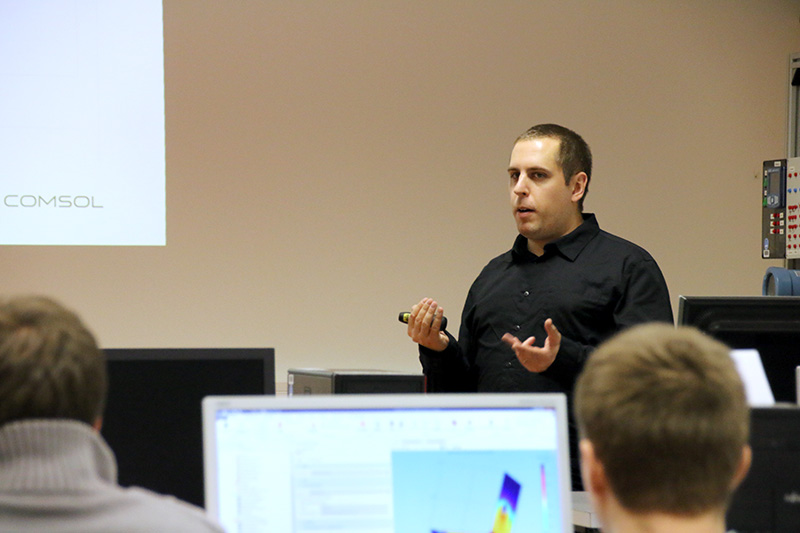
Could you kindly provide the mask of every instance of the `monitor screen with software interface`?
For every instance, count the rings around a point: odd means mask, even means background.
[[[203,407],[206,510],[230,533],[257,530],[301,533],[327,531],[368,532],[372,533],[526,531],[561,533],[572,531],[570,483],[565,396],[558,394],[441,394],[433,395],[323,395],[286,398],[250,397],[205,398]]]

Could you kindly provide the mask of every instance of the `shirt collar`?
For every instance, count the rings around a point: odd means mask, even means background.
[[[583,223],[570,233],[544,246],[544,252],[543,257],[554,253],[559,253],[570,261],[574,261],[585,247],[600,231],[599,225],[594,214],[588,213],[582,215],[583,219]],[[529,251],[527,238],[522,235],[518,235],[512,248],[512,254],[515,259],[530,259],[538,257]]]
[[[117,465],[112,451],[99,434],[86,423],[68,419],[29,419],[13,421],[5,424],[0,428],[0,455],[3,459],[3,467],[0,471],[0,491],[54,491],[84,490],[97,484],[115,483],[117,479]]]

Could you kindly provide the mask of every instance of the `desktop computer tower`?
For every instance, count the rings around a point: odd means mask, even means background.
[[[421,374],[415,374],[376,370],[342,370],[320,369],[288,369],[288,395],[321,394],[345,394],[360,393],[364,394],[385,393],[425,393],[425,376]]]

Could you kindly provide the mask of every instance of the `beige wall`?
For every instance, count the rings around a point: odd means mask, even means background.
[[[371,368],[418,371],[416,351],[395,316],[423,296],[437,297],[456,324],[469,285],[485,262],[508,248],[516,234],[507,204],[507,162],[513,138],[534,123],[555,121],[581,132],[595,151],[595,174],[585,208],[597,213],[602,227],[646,247],[660,263],[675,303],[679,295],[756,295],[766,267],[782,262],[760,260],[760,164],[765,159],[785,157],[789,55],[800,51],[800,2],[784,0],[603,0],[513,1],[421,0],[195,1],[165,0],[168,244],[165,248],[4,247],[1,274],[8,292],[40,292],[55,295],[83,313],[106,347],[275,346],[279,381],[290,367]]]

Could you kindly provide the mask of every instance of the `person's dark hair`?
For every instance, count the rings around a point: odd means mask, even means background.
[[[0,301],[0,425],[19,420],[50,418],[73,419],[92,424],[102,415],[107,391],[107,372],[105,358],[94,337],[76,314],[48,297],[28,296]]]
[[[558,139],[560,142],[557,162],[563,171],[566,183],[569,184],[572,177],[580,172],[584,172],[587,177],[586,187],[583,196],[578,203],[579,209],[583,212],[583,203],[587,194],[592,171],[592,155],[589,146],[579,134],[565,127],[555,124],[540,124],[530,128],[516,139],[515,143],[544,137]]]

